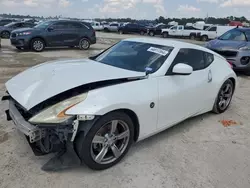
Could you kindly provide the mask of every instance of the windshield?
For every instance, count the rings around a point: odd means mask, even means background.
[[[129,41],[121,41],[95,58],[94,60],[105,64],[124,69],[133,71],[142,72],[148,71],[152,73],[158,70],[166,60],[173,49],[173,47],[165,46],[154,44],[144,43]]]
[[[44,29],[48,27],[51,23],[50,21],[45,21],[47,22],[43,22],[35,26],[34,28],[39,28],[43,29],[44,27]]]
[[[220,40],[224,40],[239,41],[245,41],[246,39],[246,35],[244,34],[245,33],[239,30],[234,29],[232,30],[231,30],[227,32],[218,38]]]

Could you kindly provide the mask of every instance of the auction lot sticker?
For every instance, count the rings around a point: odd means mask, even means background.
[[[166,56],[169,52],[165,50],[159,48],[151,47],[147,50],[147,51],[159,54],[159,55]]]

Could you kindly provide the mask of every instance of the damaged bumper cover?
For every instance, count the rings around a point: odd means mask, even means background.
[[[23,117],[16,107],[13,100],[9,100],[9,110],[6,111],[7,120],[8,119],[13,121],[17,129],[27,136],[29,137],[30,144],[31,143],[33,143],[37,141],[42,139],[45,135],[45,129],[42,129],[35,126],[31,124],[23,118]]]
[[[9,101],[9,110],[4,111],[6,112],[7,120],[11,120],[14,122],[16,129],[25,135],[35,155],[39,156],[44,155],[50,153],[58,153],[54,157],[49,160],[46,164],[42,166],[42,170],[49,171],[56,171],[72,167],[79,166],[81,162],[77,154],[74,149],[73,137],[77,136],[76,135],[77,127],[75,126],[76,122],[72,119],[62,124],[38,125],[34,125],[28,122],[23,115],[16,106],[15,102],[11,97],[1,99]]]

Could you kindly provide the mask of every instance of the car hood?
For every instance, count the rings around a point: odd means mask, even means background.
[[[101,81],[117,79],[126,78],[131,78],[145,76],[145,73],[132,71],[127,70],[107,65],[88,59],[80,59],[76,60],[69,60],[50,62],[38,65],[23,72],[19,74],[11,79],[5,84],[8,92],[14,99],[26,109],[28,110],[40,103],[54,96],[63,92],[85,84]]]
[[[237,41],[223,40],[215,39],[217,40],[213,40],[209,42],[208,47],[208,48],[216,50],[237,50],[242,47],[247,45],[247,42],[245,41]]]

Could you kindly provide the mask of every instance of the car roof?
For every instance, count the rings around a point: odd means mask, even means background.
[[[250,31],[250,28],[233,28],[241,31]]]
[[[122,40],[124,41],[129,41],[145,43],[155,44],[159,45],[168,46],[181,49],[182,48],[188,48],[200,50],[211,53],[215,55],[217,55],[216,53],[204,47],[197,45],[189,43],[176,40],[170,39],[153,38],[145,37],[141,37],[137,38],[132,38]]]

